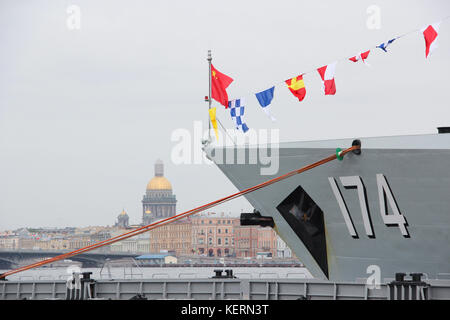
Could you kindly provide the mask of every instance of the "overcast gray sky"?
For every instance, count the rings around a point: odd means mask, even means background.
[[[153,175],[153,164],[159,157],[165,162],[167,178],[171,181],[178,199],[178,213],[236,191],[234,187],[214,165],[176,165],[171,162],[171,133],[178,128],[193,130],[193,121],[202,120],[206,127],[207,105],[202,101],[208,90],[207,50],[212,49],[214,66],[235,80],[228,89],[229,97],[247,96],[246,122],[252,129],[279,128],[281,141],[424,133],[434,133],[437,126],[450,125],[448,77],[450,68],[450,19],[440,26],[439,47],[427,62],[424,57],[424,39],[420,33],[403,38],[393,44],[389,53],[373,52],[369,57],[370,68],[349,62],[338,63],[335,77],[337,90],[336,96],[323,96],[319,75],[315,73],[305,77],[307,96],[300,104],[285,87],[277,86],[272,106],[278,121],[272,124],[251,95],[281,81],[344,57],[349,57],[398,35],[437,21],[450,14],[450,1],[211,1],[12,1],[0,0],[0,230],[21,227],[111,225],[124,207],[133,223],[141,223],[141,200],[148,181]],[[70,30],[66,24],[70,4],[81,8],[81,30]],[[380,7],[381,29],[369,29],[366,24],[370,15],[366,11],[371,4]],[[238,213],[251,207],[244,199],[220,206],[217,211]],[[226,126],[233,127],[227,112],[219,106],[218,116]]]

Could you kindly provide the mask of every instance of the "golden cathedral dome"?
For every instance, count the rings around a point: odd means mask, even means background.
[[[172,190],[172,188],[171,184],[168,179],[164,177],[164,166],[162,161],[161,160],[157,160],[155,164],[155,176],[151,179],[147,185],[147,190]]]
[[[168,179],[167,179],[163,176],[156,176],[152,178],[147,185],[147,190],[172,190],[172,188],[171,184]]]

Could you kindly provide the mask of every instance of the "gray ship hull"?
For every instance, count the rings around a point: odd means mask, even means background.
[[[245,196],[255,209],[263,215],[273,217],[276,230],[315,278],[336,281],[354,281],[359,278],[369,278],[376,282],[393,277],[396,272],[421,272],[430,278],[437,278],[450,272],[450,134],[424,135],[366,138],[361,138],[362,150],[360,155],[349,153],[342,162],[336,160],[251,193]],[[312,163],[335,153],[337,148],[348,148],[354,139],[279,143],[279,171],[272,175],[261,175],[261,166],[258,154],[253,153],[258,147],[246,147],[246,164],[220,164],[218,152],[226,151],[210,145],[204,150],[238,189],[242,190]]]

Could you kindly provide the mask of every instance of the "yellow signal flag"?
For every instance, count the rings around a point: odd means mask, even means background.
[[[209,111],[210,119],[214,129],[215,133],[215,135],[218,142],[219,140],[218,131],[218,127],[216,117],[216,107],[212,107],[214,108],[210,108]]]

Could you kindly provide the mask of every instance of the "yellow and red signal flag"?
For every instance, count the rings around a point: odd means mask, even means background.
[[[214,129],[215,134],[217,141],[219,141],[218,130],[218,128],[216,116],[216,108],[214,107],[212,108],[210,108],[209,111],[210,119]]]
[[[297,97],[299,101],[303,100],[306,94],[306,90],[303,78],[303,74],[285,81],[289,89],[295,97]]]
[[[211,94],[212,98],[227,108],[228,108],[228,96],[226,90],[227,87],[233,82],[232,78],[220,72],[211,64]]]

